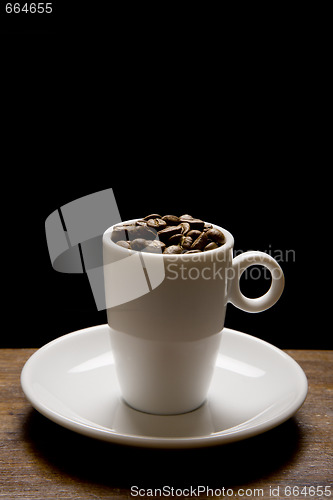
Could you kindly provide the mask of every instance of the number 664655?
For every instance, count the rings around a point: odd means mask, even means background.
[[[37,13],[41,14],[44,13],[48,13],[46,14],[52,13],[52,4],[53,3],[50,2],[46,3],[30,3],[32,4],[24,3],[21,7],[21,3],[6,3],[6,13],[13,13],[17,14],[22,12],[28,14],[28,13],[32,14]]]

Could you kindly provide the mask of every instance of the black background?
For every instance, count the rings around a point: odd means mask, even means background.
[[[3,189],[2,204],[4,313],[10,327],[2,329],[0,347],[38,347],[55,338],[75,330],[106,322],[106,313],[97,311],[86,275],[61,274],[52,269],[45,240],[45,220],[54,210],[79,197],[113,187],[122,220],[140,217],[152,212],[181,214],[186,212],[224,227],[235,236],[235,249],[289,252],[289,262],[280,262],[286,281],[282,298],[270,310],[256,314],[245,313],[228,304],[226,326],[260,337],[282,348],[328,348],[329,336],[324,332],[315,335],[309,320],[314,310],[313,266],[300,265],[301,273],[296,272],[296,256],[312,236],[303,227],[311,219],[304,213],[309,204],[313,210],[314,180],[320,173],[316,163],[311,161],[310,142],[305,132],[310,123],[311,95],[307,82],[311,42],[303,48],[292,24],[273,26],[271,22],[248,26],[246,14],[223,18],[222,23],[212,13],[196,11],[195,23],[182,13],[166,26],[159,17],[142,24],[135,20],[140,29],[133,32],[135,14],[131,9],[129,26],[127,15],[106,17],[110,24],[104,32],[98,25],[80,23],[80,14],[77,10],[76,21],[64,27],[72,12],[64,11],[64,3],[54,11],[54,26],[46,31],[57,35],[51,38],[7,36],[4,55],[10,63],[4,72],[3,133]],[[257,280],[242,283],[243,290],[251,297],[266,290],[269,283]],[[324,89],[314,97],[325,96]]]

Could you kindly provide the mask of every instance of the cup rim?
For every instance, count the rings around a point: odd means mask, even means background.
[[[193,259],[197,260],[201,257],[204,259],[206,255],[211,255],[222,252],[225,252],[233,248],[234,244],[234,240],[233,236],[229,231],[222,227],[210,222],[206,221],[204,222],[212,225],[216,229],[222,231],[226,238],[226,242],[221,246],[215,249],[203,252],[191,254],[168,254],[158,253],[142,252],[122,247],[113,242],[110,236],[112,232],[114,227],[118,226],[122,224],[135,223],[143,218],[137,218],[135,219],[127,220],[113,225],[106,229],[103,235],[103,243],[107,245],[108,247],[117,249],[117,251],[124,254],[124,257],[131,255],[135,253],[140,253],[144,254],[145,258],[148,256],[154,258],[160,258],[158,257],[177,259],[182,260],[182,259],[187,261]]]

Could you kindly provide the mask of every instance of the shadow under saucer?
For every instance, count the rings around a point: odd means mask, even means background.
[[[264,476],[276,474],[282,467],[291,466],[301,451],[300,430],[295,417],[267,432],[243,441],[205,448],[183,449],[157,449],[118,445],[93,439],[76,433],[56,424],[42,416],[36,410],[31,410],[26,419],[23,431],[23,438],[30,452],[36,454],[46,468],[72,479],[118,488],[128,489],[136,483],[142,487],[160,487],[171,482],[174,487],[185,487],[191,484],[208,484],[212,487],[231,486],[248,483]],[[131,418],[131,408],[127,407],[130,411],[120,412],[119,417]],[[202,416],[207,411],[202,406]],[[195,416],[193,421],[194,427],[197,425]]]

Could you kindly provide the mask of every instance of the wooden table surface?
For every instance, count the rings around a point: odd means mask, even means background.
[[[23,364],[36,349],[1,349],[0,354],[0,499],[31,499],[35,500],[64,499],[70,500],[144,498],[181,498],[197,498],[198,487],[204,487],[206,491],[198,496],[204,498],[275,498],[322,499],[333,498],[332,472],[333,370],[333,351],[286,350],[301,366],[308,377],[309,389],[306,401],[296,415],[283,424],[268,432],[237,443],[196,450],[159,450],[128,447],[101,442],[72,432],[48,420],[32,408],[25,398],[20,385],[20,374]],[[165,496],[152,495],[154,488],[164,488]]]

